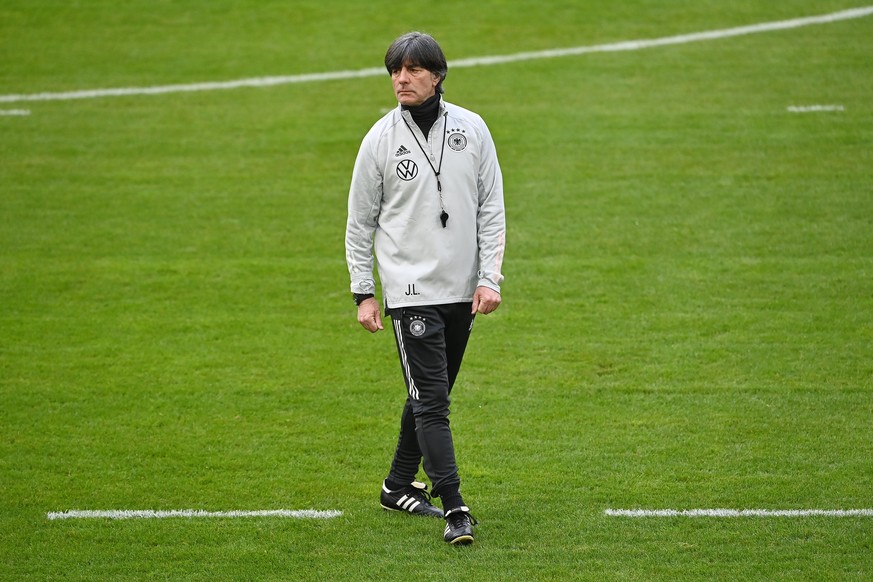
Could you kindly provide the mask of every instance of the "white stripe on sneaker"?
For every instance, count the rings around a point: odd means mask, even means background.
[[[406,495],[404,495],[396,501],[396,505],[401,509],[405,510],[409,512],[413,512],[421,503],[413,497]]]
[[[402,499],[397,503],[403,502],[402,507],[407,511],[411,511],[417,507],[418,507],[419,503],[413,496],[408,498],[404,495]],[[404,498],[407,501],[403,501]]]

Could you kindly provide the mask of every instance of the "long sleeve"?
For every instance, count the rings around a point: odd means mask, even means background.
[[[363,294],[375,292],[373,242],[374,234],[377,227],[381,206],[382,178],[375,159],[372,137],[369,133],[362,143],[354,167],[348,201],[348,217],[345,236],[346,258],[351,281],[351,292]]]
[[[481,128],[483,134],[481,137],[483,145],[478,178],[478,199],[479,209],[477,217],[477,234],[479,250],[478,286],[485,286],[500,292],[500,285],[504,278],[501,272],[505,246],[505,216],[502,175],[492,137],[483,121]]]

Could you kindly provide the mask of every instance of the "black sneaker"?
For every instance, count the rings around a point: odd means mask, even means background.
[[[445,514],[446,524],[444,535],[445,541],[451,544],[460,545],[466,545],[470,544],[474,541],[473,532],[473,528],[478,522],[469,512],[469,508],[465,506],[450,510]]]
[[[423,483],[415,482],[403,488],[396,491],[389,490],[383,482],[381,496],[381,505],[384,509],[394,511],[406,511],[414,515],[444,518],[443,511],[430,503],[431,496],[426,491],[427,486]]]

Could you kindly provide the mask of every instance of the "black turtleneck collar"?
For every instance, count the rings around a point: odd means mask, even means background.
[[[413,119],[421,130],[424,136],[428,136],[430,130],[439,116],[440,106],[440,94],[436,93],[435,95],[429,98],[419,105],[415,106],[408,106],[402,105],[402,108],[409,111]]]

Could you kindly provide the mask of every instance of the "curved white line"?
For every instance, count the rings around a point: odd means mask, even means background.
[[[744,35],[790,29],[865,17],[873,14],[873,5],[816,16],[792,19],[717,30],[678,35],[655,39],[636,40],[589,46],[585,46],[464,59],[449,61],[449,68],[459,68],[496,65],[530,60],[554,58],[602,52],[632,51],[656,47],[727,38]],[[184,92],[224,90],[248,87],[265,87],[277,85],[351,79],[386,75],[384,68],[379,67],[350,71],[341,71],[244,79],[220,82],[211,82],[145,87],[115,88],[29,94],[16,94],[0,95],[0,102],[7,103],[27,101],[53,101],[125,96],[154,95]]]

